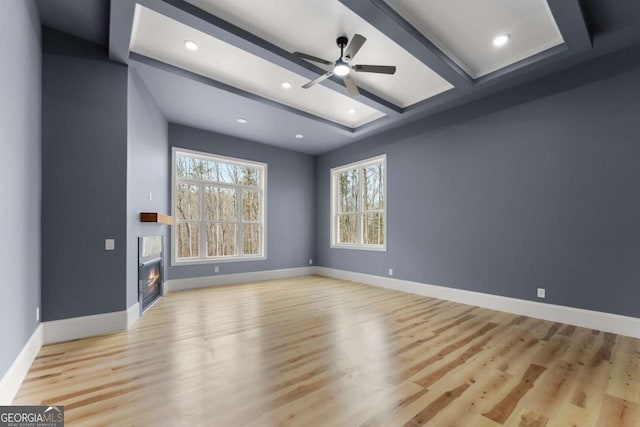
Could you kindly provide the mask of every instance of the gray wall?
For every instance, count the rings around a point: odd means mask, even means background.
[[[43,320],[47,321],[124,310],[126,306],[126,239],[127,115],[127,68],[108,61],[103,48],[61,33],[43,28],[43,91],[42,114],[43,184],[42,211],[42,284]],[[115,251],[105,251],[105,238],[115,238]]]
[[[314,206],[314,157],[258,143],[174,124],[169,124],[169,141],[172,146],[267,163],[268,167],[267,192],[267,260],[219,263],[220,274],[248,272],[307,266],[309,258],[313,258]],[[174,266],[169,268],[168,277],[172,279],[214,275],[214,265]]]
[[[640,166],[640,52],[635,47],[551,77],[546,78],[329,153],[317,158],[317,200],[316,255],[321,266],[385,276],[391,267],[396,278],[536,301],[536,287],[546,287],[548,303],[640,317]],[[388,155],[388,251],[384,253],[329,248],[329,168],[383,153]]]
[[[0,224],[3,224],[2,243],[0,247],[0,270],[2,274],[0,281],[0,323],[3,331],[0,337],[0,379],[5,374],[36,328],[36,309],[40,304],[40,207],[41,185],[41,68],[40,23],[33,0],[11,0],[3,2],[0,18],[0,57],[4,58],[0,71],[0,180],[0,198],[2,205],[0,209]]]
[[[127,205],[127,308],[138,301],[137,276],[138,236],[165,235],[165,245],[169,243],[170,232],[168,226],[140,222],[139,215],[144,211],[170,214],[170,205],[167,184],[169,180],[168,155],[168,125],[166,121],[144,83],[133,68],[129,68],[128,91],[128,108]],[[153,195],[149,201],[149,193]]]

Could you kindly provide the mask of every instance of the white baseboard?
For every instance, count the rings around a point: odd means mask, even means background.
[[[20,353],[6,373],[0,380],[0,406],[10,405],[15,397],[26,375],[43,344],[43,327],[40,323],[30,338],[25,345]]]
[[[134,304],[130,309],[123,311],[106,313],[51,321],[43,322],[43,341],[45,345],[110,333],[128,329],[129,321],[134,315],[129,313],[138,304]]]
[[[480,307],[557,322],[614,333],[640,339],[640,318],[544,303],[482,293],[391,278],[328,268],[324,267],[315,267],[315,274],[416,294]]]
[[[127,325],[126,329],[131,329],[140,317],[140,306],[139,302],[137,302],[128,308],[126,312],[127,320]]]
[[[314,266],[304,267],[274,270],[268,270],[255,272],[228,274],[221,274],[209,276],[181,279],[174,279],[165,281],[164,286],[165,292],[172,292],[222,285],[245,283],[257,281],[281,279],[308,275],[316,273],[315,267]]]

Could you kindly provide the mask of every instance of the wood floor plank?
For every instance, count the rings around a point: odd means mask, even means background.
[[[434,418],[436,414],[446,407],[451,404],[469,388],[469,384],[466,383],[444,393],[419,412],[408,422],[403,426],[407,427],[420,426],[424,425]]]
[[[549,419],[541,415],[531,411],[527,409],[524,409],[516,416],[513,423],[519,427],[546,427],[549,421]]]
[[[640,404],[640,354],[627,352],[620,346],[620,350],[614,353],[612,359],[612,363],[610,371],[610,377],[607,384],[606,393],[612,396],[631,401]]]
[[[494,427],[499,426],[640,426],[640,340],[603,332],[317,276],[215,287],[168,294],[143,316],[132,330],[42,347],[16,397],[14,404],[65,404],[66,426],[122,425],[221,426],[400,426],[405,425]]]
[[[422,397],[428,390],[420,387],[418,390],[406,396],[398,396],[399,398],[390,404],[385,405],[373,411],[375,414],[358,426],[363,427],[373,427],[389,425],[389,421],[395,417],[398,413],[411,404]]]
[[[496,396],[502,395],[504,390],[509,390],[517,384],[517,379],[503,371],[493,368],[494,364],[499,364],[502,357],[507,358],[519,348],[514,344],[520,341],[521,337],[526,334],[526,330],[511,329],[506,322],[498,328],[503,328],[502,335],[500,329],[496,329],[496,346],[485,345],[485,350],[470,359],[462,366],[452,371],[439,381],[434,384],[432,388],[442,387],[446,384],[464,382],[470,384],[469,389],[455,403],[438,414],[434,420],[435,425],[442,426],[472,426],[476,414],[488,412],[495,403]],[[500,340],[499,335],[504,336]]]
[[[602,409],[598,418],[597,427],[613,426],[620,427],[637,427],[639,424],[640,415],[638,406],[636,403],[617,398],[606,394],[603,401]]]
[[[507,420],[525,394],[534,387],[535,381],[547,369],[539,365],[531,364],[524,373],[519,383],[501,400],[488,412],[483,414],[483,415],[492,420],[502,424]]]
[[[582,368],[578,376],[573,382],[572,394],[569,398],[569,402],[574,405],[595,414],[599,413],[603,401],[610,375],[609,374],[613,366],[609,363],[599,363],[594,365],[590,362],[597,358],[597,354],[601,351],[603,341],[607,339],[604,334],[591,334],[595,339],[589,342],[589,345],[576,361]]]
[[[583,408],[570,404],[564,403],[554,418],[548,421],[547,427],[594,427],[597,421],[597,417],[598,413],[590,412]]]
[[[404,370],[388,378],[388,381],[392,383],[399,383],[413,376],[434,363],[443,359],[450,354],[462,348],[470,343],[474,340],[482,336],[498,325],[494,323],[488,323],[464,337],[453,342],[442,349],[436,354],[430,357],[426,358]]]
[[[571,363],[560,361],[549,368],[547,374],[540,378],[534,389],[526,396],[522,400],[522,405],[536,414],[543,416],[547,420],[555,417],[563,403],[568,400],[568,396],[572,389],[571,385],[579,372],[579,367]]]

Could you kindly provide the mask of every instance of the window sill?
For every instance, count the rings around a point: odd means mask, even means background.
[[[386,246],[368,246],[356,245],[336,244],[332,244],[329,248],[336,249],[343,249],[360,250],[369,251],[386,252]]]
[[[228,263],[232,262],[255,261],[262,261],[267,259],[267,256],[262,256],[250,257],[234,257],[210,259],[179,260],[181,261],[172,260],[171,266],[185,266],[194,265],[213,264]]]

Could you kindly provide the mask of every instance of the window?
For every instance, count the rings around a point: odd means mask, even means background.
[[[265,249],[266,223],[265,224],[266,164],[173,148],[173,213],[176,223],[172,230],[172,264],[235,261],[266,258]]]
[[[331,169],[331,246],[335,247],[372,250],[386,250],[386,154],[359,162]]]

